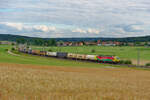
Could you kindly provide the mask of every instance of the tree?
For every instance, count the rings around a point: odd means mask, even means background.
[[[56,46],[56,40],[54,39],[50,40],[52,41],[52,46]]]
[[[148,46],[148,42],[144,42],[146,43],[143,45]]]
[[[16,40],[17,44],[25,44],[26,42],[27,41],[23,38],[20,38]]]
[[[56,40],[55,39],[52,39],[48,40],[48,46],[56,46]]]
[[[62,40],[58,42],[57,43],[58,46],[63,46],[64,42]]]
[[[15,46],[14,45],[16,44],[12,42],[11,45]]]
[[[140,44],[141,43],[137,41],[133,44],[136,46],[139,46]]]
[[[44,40],[42,39],[37,39],[39,38],[35,39],[33,44],[35,45],[42,46],[44,45]]]

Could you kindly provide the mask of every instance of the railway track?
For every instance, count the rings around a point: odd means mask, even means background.
[[[130,67],[143,68],[150,68],[149,66],[140,66],[129,64],[121,64],[117,63],[119,64],[107,63],[101,63],[97,61],[83,60],[79,59],[75,59],[61,58],[49,56],[43,56],[41,57],[54,58],[60,59],[73,61],[84,62],[92,63],[103,64],[111,65],[112,67],[112,65],[123,66]],[[36,55],[25,53],[24,54],[36,56],[40,56],[41,55]]]

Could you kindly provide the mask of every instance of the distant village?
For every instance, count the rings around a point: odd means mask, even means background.
[[[129,42],[127,43],[123,42],[111,41],[103,41],[99,40],[94,42],[93,41],[83,42],[84,41],[78,42],[57,42],[57,46],[150,46],[150,42],[135,42],[137,43]]]
[[[150,46],[150,42],[134,42],[136,43],[130,42],[125,43],[127,42],[110,41],[103,41],[99,40],[97,41],[87,41],[73,42],[68,42],[58,41],[56,42],[56,46]],[[7,45],[15,45],[18,43],[16,42],[4,41],[0,41],[0,44]]]
[[[4,41],[0,41],[0,44],[3,45],[16,45],[17,43],[16,42]]]

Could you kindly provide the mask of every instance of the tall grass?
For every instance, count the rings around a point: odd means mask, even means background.
[[[0,100],[149,100],[150,96],[150,92],[149,87],[150,89],[150,81],[148,81],[150,78],[150,71],[134,70],[129,69],[109,68],[105,68],[97,69],[99,68],[94,69],[86,68],[72,68],[56,67],[36,66],[28,65],[8,64],[0,64]]]

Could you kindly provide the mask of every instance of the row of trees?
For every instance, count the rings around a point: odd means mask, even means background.
[[[56,40],[54,39],[46,39],[48,40],[39,38],[33,39],[27,39],[23,38],[19,38],[16,40],[17,44],[24,44],[31,45],[46,46],[56,46],[57,44]],[[142,43],[141,45],[141,42],[131,42],[130,43],[133,43],[134,46],[139,46],[142,45],[147,46],[150,44],[147,42],[143,43],[145,44]],[[122,42],[120,45],[121,46],[126,46],[131,45],[129,43],[129,42]],[[63,45],[64,42],[62,41],[57,42],[62,45]],[[86,42],[82,41],[83,45],[85,45],[85,43]],[[98,41],[94,41],[95,43]]]
[[[37,39],[27,40],[23,38],[20,38],[16,40],[17,44],[23,44],[32,45],[45,46],[56,46],[56,40],[54,39],[46,40],[42,39],[38,39],[37,37]]]

